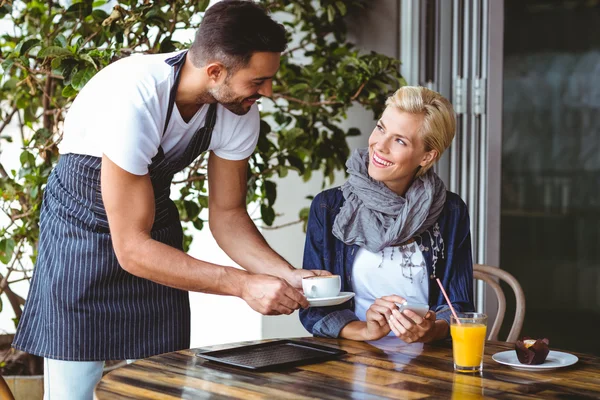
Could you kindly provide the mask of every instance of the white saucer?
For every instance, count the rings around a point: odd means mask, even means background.
[[[356,294],[353,292],[342,292],[337,296],[333,297],[319,298],[307,298],[310,307],[319,307],[332,306],[340,304],[345,302],[351,299]]]
[[[493,360],[501,364],[507,365],[515,369],[525,371],[546,371],[569,366],[577,363],[578,357],[571,354],[558,351],[550,351],[544,363],[539,365],[528,365],[520,363],[515,350],[506,351],[497,353],[492,356]]]

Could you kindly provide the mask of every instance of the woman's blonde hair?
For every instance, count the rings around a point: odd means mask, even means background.
[[[456,124],[455,113],[453,107],[449,101],[440,94],[424,87],[416,86],[404,86],[399,89],[391,96],[386,100],[386,106],[390,107],[394,107],[402,111],[414,114],[423,114],[424,118],[420,133],[422,137],[426,151],[436,150],[438,154],[436,158],[427,165],[419,169],[416,175],[417,177],[422,175],[429,170],[451,143],[455,134]]]

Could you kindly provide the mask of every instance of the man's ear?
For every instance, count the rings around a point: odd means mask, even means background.
[[[434,162],[438,155],[438,151],[434,150],[433,150],[426,153],[425,154],[420,164],[421,167],[424,167]]]
[[[227,71],[224,65],[218,62],[214,62],[206,66],[206,72],[209,79],[214,83],[218,83],[223,80],[224,80],[227,74]]]

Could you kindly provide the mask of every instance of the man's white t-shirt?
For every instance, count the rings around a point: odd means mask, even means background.
[[[143,175],[148,172],[148,168],[161,145],[167,159],[172,159],[183,153],[195,132],[204,125],[209,105],[204,105],[186,124],[175,105],[167,128],[163,136],[164,123],[166,119],[170,92],[174,82],[174,69],[164,61],[178,53],[154,55],[134,55],[111,64],[96,74],[78,94],[65,119],[63,139],[58,148],[61,154],[74,153],[100,157],[104,154],[117,165],[132,174]],[[209,147],[217,156],[230,160],[241,160],[250,156],[254,150],[258,140],[260,121],[256,103],[246,115],[236,115],[218,103],[216,121]]]

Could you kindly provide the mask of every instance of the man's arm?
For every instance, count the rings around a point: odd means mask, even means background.
[[[249,216],[246,209],[247,175],[248,160],[231,161],[219,157],[214,153],[210,153],[208,165],[209,200],[209,220],[210,228],[218,244],[234,261],[247,270],[255,273],[268,274],[285,279],[297,288],[301,288],[301,276],[309,276],[317,274],[330,274],[326,271],[318,271],[298,270],[294,268],[270,247]]]
[[[307,306],[306,300],[293,288],[283,280],[268,276],[256,275],[234,268],[221,266],[198,260],[177,249],[152,239],[151,230],[154,220],[154,195],[150,177],[131,174],[120,168],[107,157],[103,156],[101,176],[102,196],[109,223],[114,250],[121,266],[131,274],[165,285],[184,290],[197,291],[241,297],[254,309],[264,314],[290,313],[301,306]]]

